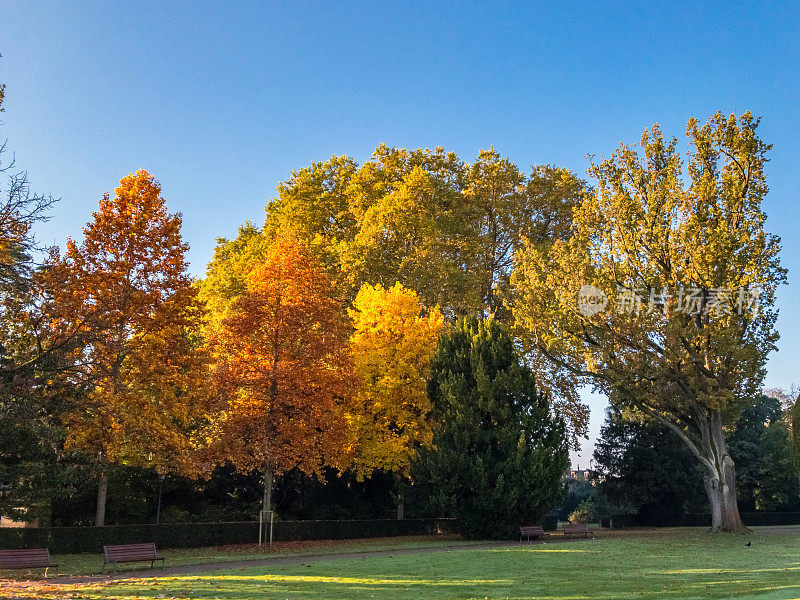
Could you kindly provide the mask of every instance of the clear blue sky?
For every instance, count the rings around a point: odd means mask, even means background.
[[[620,141],[636,142],[644,129],[657,121],[669,135],[682,136],[689,116],[704,119],[718,109],[763,115],[761,135],[774,146],[768,170],[771,191],[766,204],[770,229],[781,236],[791,283],[780,292],[780,351],[771,356],[766,387],[800,383],[796,366],[800,355],[798,286],[800,229],[797,206],[800,158],[800,11],[790,4],[632,3],[496,4],[480,3],[284,3],[98,3],[84,8],[57,2],[0,0],[0,80],[8,85],[2,137],[7,137],[20,167],[27,169],[35,189],[61,197],[51,222],[39,230],[42,241],[62,244],[66,235],[78,235],[104,190],[113,190],[120,177],[142,166],[160,178],[170,209],[183,212],[193,271],[201,275],[218,236],[231,236],[245,219],[261,224],[264,204],[291,170],[337,153],[365,160],[378,143],[409,147],[444,145],[468,161],[490,144],[525,168],[532,163],[556,163],[584,174],[587,154],[608,154]],[[596,433],[603,418],[604,398],[592,398],[592,430]],[[586,466],[591,444],[576,460]]]

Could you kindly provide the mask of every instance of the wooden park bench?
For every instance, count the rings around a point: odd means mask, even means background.
[[[564,535],[584,535],[584,537],[588,537],[589,530],[588,529],[588,525],[585,523],[576,523],[574,524],[565,524],[563,527]]]
[[[117,563],[132,562],[151,562],[152,569],[155,561],[161,561],[163,569],[165,558],[157,555],[155,543],[147,543],[120,545],[112,545],[104,546],[104,563],[101,571],[102,573],[107,565],[114,564],[115,570]]]
[[[544,531],[542,527],[537,525],[532,525],[528,526],[519,526],[520,534],[520,541],[523,541],[523,537],[526,537],[529,542],[533,538],[540,538],[544,536]]]
[[[59,566],[51,562],[51,557],[47,548],[35,549],[0,550],[0,569],[6,569],[10,570],[34,568],[44,568],[44,575],[46,578],[48,568]]]

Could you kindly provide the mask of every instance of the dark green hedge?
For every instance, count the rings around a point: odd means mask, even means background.
[[[179,548],[256,543],[258,539],[258,522],[229,522],[225,523],[183,523],[152,525],[124,525],[100,527],[10,528],[0,528],[0,548],[7,549],[46,547],[53,553],[100,553],[104,545],[150,542],[155,542],[158,548]],[[457,522],[453,519],[421,519],[393,520],[322,521],[279,521],[274,524],[273,537],[274,541],[289,541],[380,537],[458,533]],[[264,532],[268,536],[267,524]]]
[[[388,519],[379,520],[321,521],[280,521],[275,523],[273,532],[275,541],[319,540],[324,539],[347,539],[392,536],[445,534],[458,533],[456,519],[406,519],[402,520]]]
[[[638,527],[711,527],[711,515],[707,513],[688,513],[681,515],[662,515],[646,517],[638,514],[622,515],[613,515],[607,525],[604,520],[604,526],[611,525],[615,528]],[[750,512],[741,514],[743,523],[748,526],[766,526],[795,525],[800,524],[800,512]]]

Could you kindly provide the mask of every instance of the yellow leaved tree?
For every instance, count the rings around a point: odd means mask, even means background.
[[[425,315],[416,293],[397,283],[389,289],[367,284],[361,287],[350,313],[354,328],[350,342],[356,372],[361,384],[355,405],[356,409],[349,417],[353,439],[353,468],[358,478],[362,479],[377,470],[396,473],[399,477],[407,477],[410,462],[419,446],[431,444],[432,434],[429,418],[430,406],[426,391],[430,358],[444,324],[443,317],[437,306]]]

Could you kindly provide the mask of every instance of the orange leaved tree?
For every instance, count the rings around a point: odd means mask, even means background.
[[[217,378],[222,404],[208,434],[209,450],[217,460],[228,460],[241,469],[264,469],[264,514],[271,512],[273,480],[275,476],[296,467],[307,474],[318,472],[322,465],[337,465],[347,444],[344,410],[354,384],[342,303],[332,296],[331,281],[306,247],[294,239],[278,239],[265,249],[263,259],[249,274],[246,291],[233,301],[213,334]]]
[[[206,404],[199,381],[204,381],[208,363],[195,338],[203,316],[184,257],[188,247],[181,238],[181,215],[168,213],[159,183],[145,170],[123,177],[113,199],[106,194],[84,231],[84,239],[80,245],[69,239],[64,256],[55,259],[47,275],[52,293],[55,326],[79,329],[82,343],[73,358],[73,376],[89,390],[67,417],[67,447],[99,456],[101,465],[116,462],[154,467],[163,473],[185,465],[190,452],[189,433],[203,413]],[[105,521],[107,470],[101,467],[95,524],[100,527]]]

